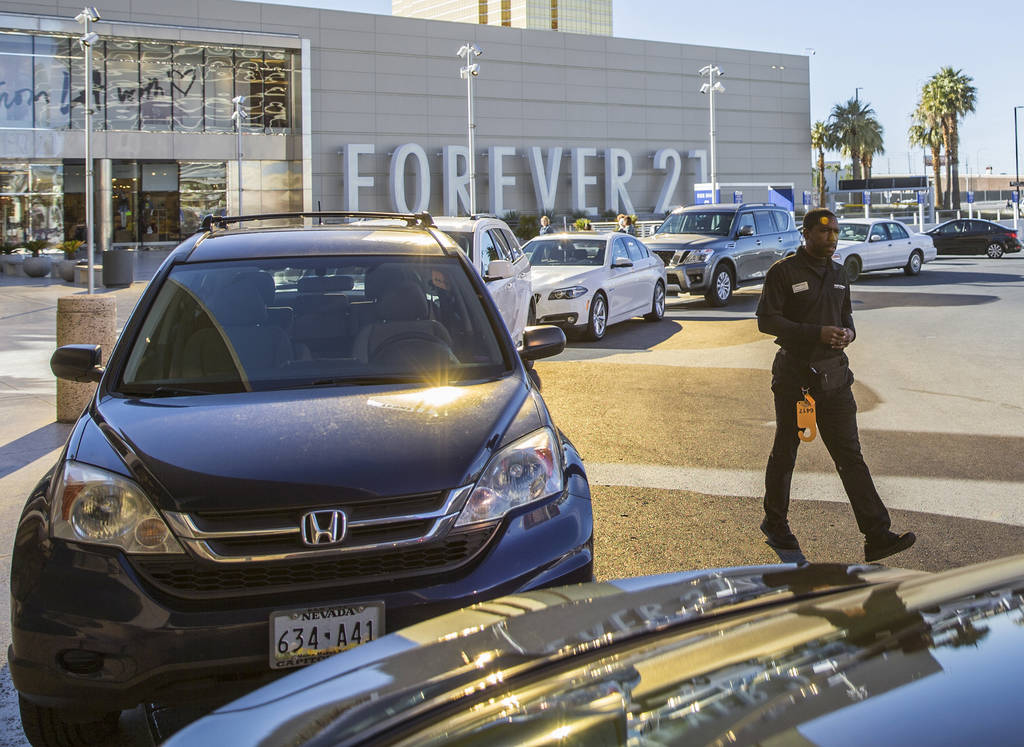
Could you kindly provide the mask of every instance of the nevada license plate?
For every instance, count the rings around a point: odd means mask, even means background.
[[[269,663],[272,670],[305,665],[327,657],[341,651],[378,638],[384,634],[384,602],[374,602],[355,605],[316,607],[274,612],[270,618],[270,650]]]

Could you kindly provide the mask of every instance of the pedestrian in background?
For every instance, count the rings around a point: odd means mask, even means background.
[[[617,217],[617,221],[618,225],[616,231],[622,232],[636,236],[636,231],[634,225],[633,225],[631,216],[623,214],[619,214]]]
[[[540,224],[541,226],[538,235],[542,235],[552,233],[554,232],[554,228],[551,225],[549,216],[543,215],[540,219]]]
[[[912,546],[916,538],[912,531],[897,535],[890,530],[890,517],[876,490],[861,451],[856,418],[856,404],[851,388],[853,379],[844,350],[855,338],[849,284],[844,269],[832,260],[840,229],[835,215],[824,207],[808,210],[803,219],[803,243],[793,255],[777,262],[767,272],[756,313],[759,331],[774,335],[780,348],[773,363],[772,380],[776,418],[776,432],[765,475],[764,519],[760,526],[770,546],[786,550],[799,550],[799,543],[787,524],[791,482],[800,440],[796,409],[810,405],[805,396],[810,396],[817,429],[836,466],[864,540],[865,559],[870,562],[898,553]]]

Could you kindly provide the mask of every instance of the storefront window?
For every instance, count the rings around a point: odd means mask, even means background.
[[[184,162],[179,165],[179,182],[180,228],[182,236],[190,235],[199,230],[203,216],[208,215],[222,215],[227,213],[227,185],[226,164],[222,162]]]
[[[300,83],[297,54],[291,51],[143,42],[121,39],[103,39],[92,46],[93,76],[92,87],[93,129],[200,132],[234,132],[232,97],[246,96],[244,130],[251,132],[290,132],[298,121]],[[84,54],[74,37],[0,33],[0,128],[37,129],[83,129],[85,108]]]
[[[170,86],[173,103],[173,119],[172,128],[176,131],[194,132],[203,130],[203,84],[204,52],[203,47],[178,47],[174,49],[172,67],[170,73]]]
[[[171,131],[171,67],[172,47],[168,44],[150,44],[142,43],[140,47],[140,83],[139,92],[141,129],[149,131]]]
[[[142,176],[141,208],[140,213],[140,242],[144,244],[177,240],[179,236],[179,180],[178,164],[174,162],[145,162],[141,164]]]
[[[60,164],[46,164],[8,163],[0,164],[0,239],[2,243],[19,245],[30,239],[41,239],[56,243],[64,238],[63,187],[63,172]]]
[[[113,221],[113,243],[129,243],[138,241],[138,163],[131,161],[115,161],[112,166],[112,182],[111,186]]]

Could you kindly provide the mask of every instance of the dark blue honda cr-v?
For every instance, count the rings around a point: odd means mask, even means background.
[[[13,644],[8,655],[26,732],[34,744],[100,741],[120,711],[144,702],[171,704],[212,694],[223,700],[285,671],[423,619],[494,596],[593,578],[590,489],[579,456],[555,425],[524,362],[562,351],[565,336],[554,327],[529,328],[518,353],[481,279],[455,244],[424,215],[311,226],[285,220],[216,219],[173,251],[145,292],[103,369],[97,347],[71,346],[57,350],[50,364],[58,377],[99,382],[95,397],[76,425],[58,462],[32,492],[18,527],[11,574]]]

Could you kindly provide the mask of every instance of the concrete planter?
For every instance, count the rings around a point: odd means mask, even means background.
[[[18,254],[11,254],[3,257],[2,261],[4,268],[4,274],[12,276],[23,276],[24,274],[22,267],[26,255]]]
[[[55,270],[59,275],[60,278],[66,282],[73,283],[75,280],[75,268],[77,264],[77,260],[71,259],[65,259],[55,264]]]
[[[136,256],[136,250],[106,250],[102,252],[102,282],[105,287],[113,287],[131,285],[134,279],[134,275]]]
[[[50,258],[45,256],[37,257],[26,257],[22,264],[22,268],[26,276],[36,278],[41,278],[46,276],[50,273],[52,265]]]

